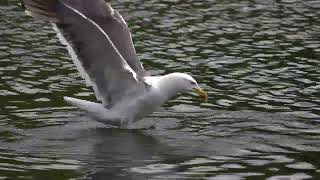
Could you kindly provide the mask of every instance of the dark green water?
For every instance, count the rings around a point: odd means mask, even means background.
[[[320,0],[262,0],[246,1],[230,0],[202,1],[190,0],[114,1],[113,6],[123,14],[131,29],[138,54],[147,69],[153,74],[163,74],[173,72],[187,72],[195,77],[208,92],[210,97],[209,102],[203,103],[195,96],[186,94],[168,102],[163,110],[146,118],[144,123],[155,123],[156,130],[126,130],[110,129],[94,121],[63,101],[62,96],[70,96],[95,101],[93,91],[85,86],[65,49],[59,42],[49,24],[35,21],[28,17],[18,5],[18,1],[0,0],[0,179],[180,179],[229,179],[233,180],[250,179],[284,179],[320,179],[320,8]]]

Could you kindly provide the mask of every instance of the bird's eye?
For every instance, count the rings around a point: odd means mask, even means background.
[[[191,85],[196,85],[196,83],[192,81],[191,80]]]

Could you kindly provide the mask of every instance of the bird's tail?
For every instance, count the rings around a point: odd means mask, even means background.
[[[74,98],[70,97],[64,97],[64,100],[71,105],[77,107],[82,110],[89,112],[97,113],[95,112],[98,110],[105,110],[103,111],[107,110],[104,108],[102,104],[97,103],[84,100]]]
[[[112,113],[113,112],[105,108],[103,104],[97,103],[79,99],[74,98],[70,97],[64,97],[64,100],[71,105],[76,107],[86,112],[92,117],[96,120],[105,124],[116,126],[120,126],[121,124],[121,122],[117,116]]]

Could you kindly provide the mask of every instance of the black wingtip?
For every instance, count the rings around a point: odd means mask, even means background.
[[[26,8],[23,2],[24,1],[19,1],[18,4],[18,6],[24,10],[26,10]]]
[[[41,20],[49,21],[53,22],[57,22],[59,21],[56,13],[57,7],[59,5],[60,1],[58,0],[23,0],[21,4],[25,10],[27,10],[30,14],[30,15],[36,19]]]

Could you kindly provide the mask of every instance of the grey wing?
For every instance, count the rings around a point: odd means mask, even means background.
[[[110,3],[107,3],[103,0],[65,0],[65,2],[82,13],[87,17],[91,19],[98,24],[109,37],[119,52],[129,65],[138,75],[143,76],[145,75],[145,71],[138,58],[133,44],[131,34],[127,25],[120,13],[111,7]]]
[[[25,6],[33,16],[43,20],[47,20],[52,21],[61,32],[63,36],[71,47],[74,54],[79,61],[81,66],[88,76],[93,86],[98,99],[102,101],[104,105],[111,106],[125,98],[132,95],[143,92],[145,88],[144,84],[123,58],[114,45],[106,33],[102,30],[100,26],[77,10],[60,0],[24,0]]]

